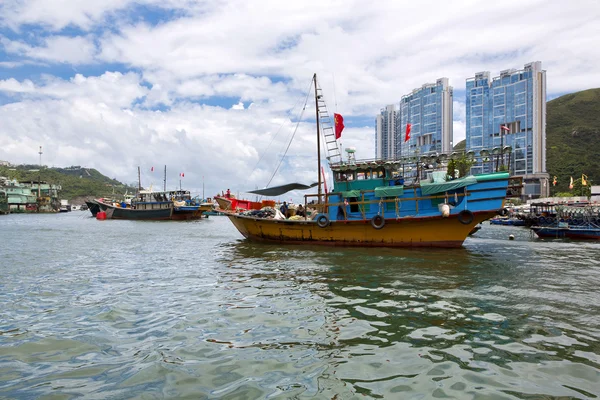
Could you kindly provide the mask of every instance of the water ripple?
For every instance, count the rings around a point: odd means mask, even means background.
[[[38,216],[11,215],[0,218],[0,235],[4,250],[0,272],[0,397],[7,398],[203,398],[433,398],[595,398],[600,395],[600,310],[597,292],[600,282],[600,245],[587,242],[539,241],[520,228],[485,226],[459,250],[387,249],[350,249],[256,244],[242,240],[226,218],[216,217],[192,223],[100,221],[76,213]]]

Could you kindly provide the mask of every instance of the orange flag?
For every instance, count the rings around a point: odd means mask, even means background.
[[[569,189],[572,190],[573,188],[573,179],[571,176],[570,181]]]

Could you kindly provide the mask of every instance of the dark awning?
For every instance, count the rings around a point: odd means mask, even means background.
[[[306,185],[298,183],[292,183],[268,188],[254,190],[246,192],[249,193],[256,194],[266,196],[278,196],[293,190],[306,190],[318,185],[318,183],[313,183],[310,185]]]

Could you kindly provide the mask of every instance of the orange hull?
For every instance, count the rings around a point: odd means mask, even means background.
[[[461,223],[456,215],[445,218],[440,216],[417,218],[394,218],[386,219],[383,227],[379,229],[374,228],[369,220],[349,221],[332,221],[327,227],[319,227],[313,220],[286,220],[264,219],[238,215],[233,213],[226,213],[235,226],[242,235],[250,240],[296,244],[312,244],[334,246],[378,247],[435,247],[454,248],[461,247],[464,241],[472,230],[477,224],[494,216],[495,212],[487,211],[474,214],[473,220],[467,224]]]

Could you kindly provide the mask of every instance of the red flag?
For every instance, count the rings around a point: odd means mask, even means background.
[[[184,173],[182,173],[184,172],[180,173],[180,177],[184,177]]]
[[[506,131],[510,132],[510,130],[507,126],[501,125],[501,129]]]
[[[151,172],[155,171],[154,170],[154,167],[151,167]]]
[[[336,139],[339,139],[344,128],[343,117],[341,114],[334,113],[335,136]]]
[[[407,123],[405,136],[405,140],[403,141],[407,142],[410,139],[411,125],[410,123]]]

